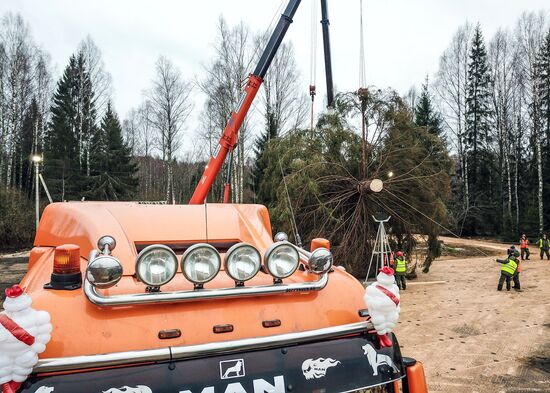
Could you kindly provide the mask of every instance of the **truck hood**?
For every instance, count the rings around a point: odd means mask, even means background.
[[[192,205],[163,205],[143,204],[132,202],[65,202],[50,204],[44,211],[34,243],[38,247],[54,247],[69,243],[79,245],[82,257],[87,258],[90,251],[97,247],[97,240],[104,235],[112,235],[118,243],[112,254],[122,262],[125,275],[133,275],[135,271],[135,260],[140,249],[149,244],[164,244],[180,248],[197,243],[226,244],[241,242],[251,242],[262,252],[272,243],[271,227],[267,210],[263,205],[218,204]]]

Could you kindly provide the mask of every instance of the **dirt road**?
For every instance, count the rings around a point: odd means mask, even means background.
[[[424,363],[431,393],[448,392],[508,393],[517,392],[550,392],[550,261],[542,262],[532,253],[532,259],[521,264],[521,281],[523,292],[497,292],[496,288],[499,275],[500,265],[494,261],[495,256],[465,259],[438,260],[433,264],[429,274],[420,274],[417,280],[411,281],[406,291],[402,292],[402,310],[399,324],[396,330],[404,354],[417,358]],[[456,243],[479,247],[506,250],[508,245],[458,239]],[[443,281],[444,283],[425,283]]]
[[[5,289],[14,284],[19,282],[26,272],[27,266],[28,252],[22,252],[20,253],[15,253],[3,255],[0,255],[0,310],[2,309],[1,304],[3,301],[5,294]]]

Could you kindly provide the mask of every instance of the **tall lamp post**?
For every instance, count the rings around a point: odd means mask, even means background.
[[[39,166],[40,164],[43,160],[42,156],[37,154],[34,154],[31,158],[32,162],[34,163],[35,169],[35,194],[36,216],[36,228],[38,228],[40,216],[39,207]]]

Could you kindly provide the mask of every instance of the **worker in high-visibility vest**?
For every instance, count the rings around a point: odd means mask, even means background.
[[[519,251],[516,250],[504,260],[498,259],[496,261],[501,264],[501,275],[498,283],[497,290],[501,291],[504,283],[506,280],[506,285],[507,291],[511,291],[511,279],[516,275],[518,270],[519,261],[518,259],[520,255]]]
[[[522,234],[520,241],[521,260],[525,260],[523,259],[529,260],[530,253],[529,246],[529,241],[525,234]]]
[[[406,290],[406,278],[407,266],[407,262],[402,251],[398,251],[396,254],[397,257],[394,262],[395,268],[395,275],[396,283],[401,290]]]
[[[546,255],[547,259],[550,260],[550,241],[548,238],[547,234],[543,234],[545,235],[542,235],[538,242],[538,243],[540,250],[540,259],[542,260],[544,259],[544,255]]]

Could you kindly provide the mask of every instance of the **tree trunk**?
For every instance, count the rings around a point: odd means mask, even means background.
[[[543,201],[543,180],[542,161],[541,142],[538,135],[536,137],[536,149],[537,161],[538,183],[538,204],[539,226],[539,232],[542,233],[544,229]]]

